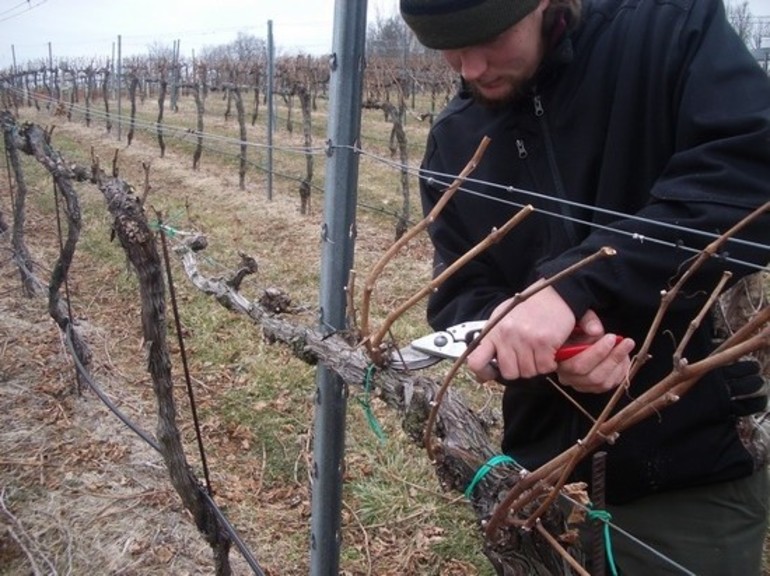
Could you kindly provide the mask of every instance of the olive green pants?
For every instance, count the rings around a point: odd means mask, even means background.
[[[616,564],[622,576],[681,576],[689,572],[701,576],[760,576],[762,572],[762,554],[767,528],[769,484],[767,471],[763,470],[747,478],[718,484],[675,491],[649,496],[625,505],[607,507],[612,516],[612,523],[653,548],[660,557],[615,530],[611,531],[612,548]],[[685,571],[666,561],[665,556],[686,569]]]

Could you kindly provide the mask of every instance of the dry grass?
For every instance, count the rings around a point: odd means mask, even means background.
[[[5,237],[0,254],[0,524],[0,574],[212,574],[210,553],[170,486],[160,458],[117,421],[90,392],[75,393],[74,370],[42,300],[24,300]],[[292,357],[288,350],[264,343],[255,328],[190,288],[175,262],[175,280],[216,499],[270,575],[308,573],[309,513],[308,463],[311,456],[313,368]],[[143,180],[141,162],[152,161],[150,205],[174,228],[204,232],[211,243],[202,264],[205,274],[225,275],[237,266],[239,249],[259,260],[259,274],[244,283],[243,292],[253,299],[269,286],[285,289],[302,309],[293,321],[311,324],[317,321],[322,194],[315,189],[309,216],[300,216],[297,181],[276,177],[273,202],[266,202],[266,175],[250,166],[245,192],[239,190],[236,160],[205,149],[199,172],[191,171],[192,138],[169,138],[166,157],[160,160],[154,133],[139,132],[130,148],[120,147],[120,174],[140,190]],[[379,443],[355,399],[361,390],[353,390],[348,412],[346,472],[344,490],[342,572],[352,574],[490,574],[468,506],[455,495],[442,493],[422,451],[403,436],[398,416],[374,399],[374,409],[387,434],[387,442]],[[147,430],[154,430],[155,404],[143,363],[136,284],[118,244],[109,241],[110,220],[99,192],[86,184],[78,188],[83,202],[84,229],[70,281],[75,316],[95,355],[94,374],[115,402]],[[392,242],[395,221],[390,215],[400,207],[397,172],[364,155],[361,160],[356,261],[360,287],[366,272]],[[27,212],[27,239],[41,278],[48,277],[57,242],[51,182],[34,162],[24,159],[31,191]],[[408,247],[386,271],[375,293],[374,324],[430,277],[431,255],[424,237]],[[70,159],[88,163],[91,145],[107,165],[117,144],[96,121],[91,128],[24,109],[23,116],[41,124],[57,123],[54,144]],[[363,117],[364,149],[385,158],[390,127],[375,110]],[[176,365],[180,417],[191,463],[202,477],[180,370]],[[223,121],[224,101],[210,97],[205,132],[235,136],[237,124]],[[402,342],[427,330],[418,308],[395,326],[395,334]],[[497,407],[499,391],[460,381],[478,407]],[[305,167],[302,155],[276,154],[276,171],[300,178]],[[166,113],[169,124],[194,127],[192,99],[183,97],[179,114]],[[278,146],[302,145],[297,115],[294,134],[287,134],[279,122]],[[410,120],[409,141],[423,143],[427,127]],[[315,185],[322,187],[325,156],[315,156]],[[139,110],[144,122],[155,120],[154,101],[148,100]],[[9,215],[7,183],[0,184],[0,210]],[[231,555],[237,575],[250,573],[236,550]],[[250,160],[264,164],[264,152],[250,149]],[[313,116],[316,128],[326,120],[323,107]],[[262,126],[248,130],[254,141],[265,131]],[[419,147],[413,148],[411,164],[419,163]],[[235,146],[218,147],[233,155]]]
[[[23,300],[5,238],[0,266],[0,478],[3,498],[0,516],[6,529],[0,537],[0,574],[39,573],[211,574],[210,554],[169,485],[159,457],[121,425],[89,392],[75,394],[73,368],[42,300]],[[175,262],[174,274],[215,496],[269,574],[303,574],[308,572],[309,514],[308,464],[311,444],[314,370],[280,347],[265,344],[256,328],[194,291]],[[138,133],[131,147],[120,149],[120,175],[140,189],[143,181],[141,161],[152,161],[150,204],[175,228],[205,232],[210,242],[203,264],[208,275],[223,275],[237,266],[239,249],[257,258],[259,274],[245,282],[243,292],[252,299],[268,287],[283,288],[303,310],[292,321],[315,324],[323,199],[315,192],[310,216],[300,216],[296,182],[277,178],[273,202],[265,201],[265,175],[250,170],[246,191],[239,191],[237,171],[229,159],[204,151],[201,171],[191,171],[190,145],[175,143],[160,160],[153,134]],[[388,437],[379,443],[354,397],[362,392],[352,389],[348,413],[346,477],[344,492],[342,570],[344,574],[489,574],[470,510],[456,495],[442,493],[423,452],[402,435],[398,416],[374,399],[374,409]],[[131,418],[153,431],[155,405],[142,355],[136,286],[117,243],[109,242],[110,222],[100,194],[93,186],[80,186],[85,227],[70,279],[74,313],[96,357],[93,369],[99,383]],[[360,200],[372,209],[359,209],[356,266],[362,276],[392,241],[395,221],[380,210],[394,211],[401,201],[396,194],[397,172],[363,157]],[[57,240],[50,182],[33,162],[24,159],[32,189],[28,208],[27,237],[40,278],[47,278]],[[387,271],[374,297],[375,323],[430,276],[430,249],[425,238],[412,245]],[[25,109],[22,116],[44,125],[56,122],[54,144],[70,159],[87,162],[92,145],[106,165],[117,145],[98,124],[91,128]],[[201,471],[182,383],[180,366],[176,366],[180,418],[191,464]],[[377,113],[365,119],[365,133],[380,134],[367,149],[386,156],[388,127]],[[403,340],[426,330],[421,310],[415,310],[394,329]],[[304,158],[281,156],[279,171],[301,175]],[[181,113],[167,116],[170,123],[191,124],[192,102],[183,98]],[[212,119],[205,130],[235,133],[236,125]],[[475,402],[496,404],[496,391],[484,389]],[[249,572],[236,550],[231,555],[237,575]],[[279,133],[280,145],[299,144],[302,136]],[[421,142],[427,127],[414,124],[410,138]],[[324,156],[317,156],[315,182],[321,186]],[[143,110],[152,119],[154,103],[148,99]],[[9,197],[3,183],[0,202]]]

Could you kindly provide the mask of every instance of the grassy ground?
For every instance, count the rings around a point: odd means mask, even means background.
[[[29,573],[31,558],[54,573],[167,574],[212,574],[210,554],[170,487],[158,457],[139,442],[88,393],[75,394],[72,367],[41,299],[24,300],[5,237],[0,260],[0,491],[0,516],[8,529],[0,538],[0,576]],[[269,575],[308,573],[310,518],[309,464],[312,454],[314,371],[284,348],[263,342],[259,330],[190,287],[176,261],[173,269],[210,470],[217,499]],[[237,145],[207,139],[199,171],[191,170],[194,138],[184,130],[196,127],[193,98],[184,96],[178,113],[166,113],[166,121],[182,129],[161,160],[154,131],[139,130],[130,148],[107,135],[100,119],[87,128],[77,112],[71,120],[24,108],[21,118],[55,126],[54,145],[67,159],[89,164],[92,146],[106,168],[118,148],[120,174],[142,192],[142,162],[152,163],[148,214],[159,211],[174,229],[206,233],[210,244],[201,262],[204,274],[222,277],[237,268],[240,251],[257,258],[260,272],[243,283],[243,294],[256,299],[265,288],[276,287],[289,292],[297,309],[293,321],[314,326],[317,314],[325,155],[314,155],[314,186],[310,214],[301,216],[298,187],[305,170],[305,157],[287,149],[304,143],[297,109],[293,132],[286,131],[286,108],[279,109],[273,200],[268,202],[265,148],[250,148],[246,190],[238,189]],[[348,411],[341,564],[342,574],[491,575],[473,517],[461,494],[443,493],[423,452],[401,433],[399,416],[373,398],[374,411],[387,436],[380,442],[357,401],[362,391],[352,390]],[[74,314],[94,351],[96,376],[121,407],[148,430],[154,430],[154,401],[143,363],[136,282],[117,243],[110,241],[110,219],[99,191],[89,185],[80,186],[84,228],[70,280]],[[387,164],[390,127],[378,110],[364,112],[355,264],[360,280],[392,242],[401,202],[398,170]],[[34,161],[24,159],[29,186],[27,238],[40,278],[48,278],[57,247],[56,214],[50,179]],[[374,324],[430,278],[431,250],[422,236],[390,265],[374,293]],[[225,103],[215,92],[207,101],[206,134],[237,137],[237,122],[223,118]],[[181,422],[193,467],[202,474],[179,365],[175,366]],[[394,335],[401,343],[428,330],[419,306],[394,326]],[[409,118],[410,164],[417,167],[428,126]],[[499,390],[458,382],[477,406],[499,405]],[[313,118],[316,145],[325,138],[326,103],[321,99]],[[139,107],[138,119],[150,125],[157,115],[152,97]],[[7,180],[0,183],[0,209],[10,221]],[[248,132],[251,141],[265,141],[264,118]],[[235,550],[231,555],[238,575],[249,572]],[[417,220],[416,180],[412,177],[412,220]]]
[[[197,536],[163,474],[159,458],[133,438],[89,393],[74,394],[72,369],[42,299],[23,300],[5,240],[3,247],[0,340],[0,400],[4,413],[1,438],[5,453],[0,478],[9,532],[0,537],[0,575],[24,573],[31,561],[55,567],[55,573],[209,574],[212,564],[204,542]],[[311,457],[314,369],[291,356],[288,350],[263,342],[257,329],[200,294],[186,282],[180,266],[174,262],[175,281],[211,475],[217,499],[269,574],[305,574],[309,563],[309,462]],[[266,175],[250,166],[245,192],[238,189],[236,147],[207,142],[227,154],[204,150],[200,171],[193,172],[191,138],[170,138],[166,157],[160,160],[154,133],[139,131],[130,147],[117,143],[99,121],[86,128],[76,112],[71,121],[22,108],[22,119],[55,126],[53,144],[67,159],[88,164],[92,148],[107,168],[117,147],[121,176],[142,191],[142,162],[152,162],[148,212],[159,211],[174,229],[205,232],[210,244],[203,261],[204,274],[224,275],[238,266],[238,250],[257,258],[260,272],[245,282],[243,292],[252,299],[271,286],[287,291],[299,309],[295,321],[313,325],[317,320],[322,193],[314,189],[310,215],[299,215],[298,181],[276,176],[272,202],[266,200]],[[376,437],[352,389],[348,412],[341,571],[345,574],[490,574],[471,512],[460,495],[443,493],[422,450],[402,434],[398,415],[374,399],[374,411],[386,434],[385,442]],[[118,244],[110,241],[110,219],[98,190],[89,185],[80,186],[84,228],[69,284],[74,313],[94,352],[96,377],[121,407],[148,430],[154,430],[154,401],[143,363],[136,284]],[[400,199],[398,171],[366,155],[361,158],[356,266],[362,276],[392,242]],[[50,180],[32,160],[23,160],[29,186],[27,238],[40,278],[48,278],[57,245],[55,208]],[[430,248],[422,237],[391,265],[375,292],[373,319],[375,323],[430,277]],[[363,148],[373,155],[388,157],[389,126],[377,110],[365,113]],[[193,465],[201,472],[179,365],[175,367],[181,423]],[[224,101],[214,97],[207,101],[206,133],[236,135],[237,123],[223,120]],[[393,329],[402,342],[427,330],[420,310],[414,310]],[[304,156],[276,151],[276,171],[301,178],[304,173]],[[180,112],[167,114],[167,123],[194,128],[193,99],[182,97]],[[302,145],[298,122],[292,135],[279,128],[278,147]],[[410,141],[422,143],[427,127],[414,121],[408,126]],[[146,122],[155,119],[155,102],[149,98],[138,113]],[[496,404],[496,390],[480,389],[474,402]],[[315,156],[315,185],[323,187],[324,155]],[[6,181],[0,187],[0,209],[10,219]],[[236,550],[231,554],[238,573],[248,573]],[[250,128],[250,140],[261,141],[263,127]],[[264,161],[264,150],[249,150],[257,164]],[[419,163],[419,146],[415,144],[411,164]],[[319,109],[314,123],[324,123],[325,113]]]

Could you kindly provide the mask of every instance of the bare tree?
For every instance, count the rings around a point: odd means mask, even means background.
[[[751,48],[750,44],[754,36],[752,33],[752,24],[753,20],[748,1],[744,0],[736,3],[731,1],[727,2],[725,7],[729,21],[745,44]]]
[[[368,27],[366,43],[367,47],[367,58],[374,56],[397,58],[405,54],[417,54],[425,52],[424,48],[416,41],[413,34],[399,15],[391,15],[387,17],[378,16]]]
[[[763,42],[770,42],[770,17],[756,17],[753,19],[752,36],[752,46],[755,48],[763,48]]]
[[[147,46],[148,55],[150,62],[170,62],[173,58],[173,48],[165,43],[159,42],[155,42]]]

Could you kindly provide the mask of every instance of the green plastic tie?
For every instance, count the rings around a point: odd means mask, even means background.
[[[178,234],[178,230],[175,229],[167,225],[163,225],[163,230],[167,235],[168,237],[173,238]]]
[[[180,231],[164,223],[162,225],[160,220],[153,220],[148,223],[150,228],[158,231],[162,228],[164,233],[171,238],[175,237]],[[167,221],[172,221],[175,219],[179,219],[183,214],[182,210],[178,210],[174,215],[169,217]]]
[[[162,230],[169,238],[173,238],[177,235],[178,231],[172,227],[165,224],[161,224],[160,221],[151,221],[149,224],[150,228],[158,231]]]
[[[478,469],[474,477],[466,489],[464,494],[466,498],[470,500],[476,487],[487,474],[496,466],[509,463],[516,464],[516,461],[511,457],[507,455],[497,455],[492,457]]]
[[[381,426],[373,412],[370,402],[370,396],[374,373],[376,371],[376,367],[374,364],[370,364],[367,368],[364,380],[364,397],[358,397],[357,400],[363,406],[366,417],[370,427],[381,442],[385,442],[386,436]]]
[[[604,510],[589,509],[587,516],[589,520],[597,520],[604,523],[603,532],[607,561],[610,569],[613,576],[618,576],[618,573],[613,553],[610,529],[610,522],[612,518],[611,514],[608,511]]]

